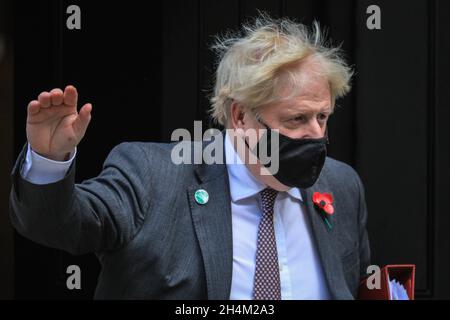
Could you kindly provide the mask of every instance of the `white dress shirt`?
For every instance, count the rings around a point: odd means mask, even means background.
[[[274,206],[274,225],[280,271],[281,299],[329,299],[330,297],[319,258],[313,242],[308,220],[303,207],[301,194],[299,188],[292,188],[286,192],[279,192],[276,198]],[[241,161],[234,148],[227,133],[225,140],[225,152],[230,185],[232,220],[233,246],[233,259],[232,282],[230,299],[252,299],[253,287],[256,259],[257,232],[261,217],[260,200],[259,192],[267,187],[258,181]]]
[[[279,192],[276,198],[274,208],[274,225],[280,271],[281,299],[329,299],[330,297],[319,258],[312,238],[308,220],[303,207],[301,194],[298,188],[292,188],[286,192]],[[230,299],[252,299],[254,274],[255,270],[257,233],[261,216],[259,192],[263,190],[266,186],[256,180],[239,158],[226,133],[225,144],[225,152],[230,185],[232,218],[233,254],[232,284],[231,288]],[[29,145],[25,161],[21,171],[22,177],[33,184],[47,184],[63,179],[76,155],[76,148],[68,161],[54,161],[41,156],[32,150]]]
[[[38,154],[30,148],[30,144],[28,144],[27,154],[26,155],[25,160],[21,169],[21,176],[26,180],[32,183],[37,184],[47,184],[55,182],[63,179],[71,164],[75,158],[77,149],[75,148],[74,152],[69,155],[69,160],[65,161],[55,161],[44,157]]]

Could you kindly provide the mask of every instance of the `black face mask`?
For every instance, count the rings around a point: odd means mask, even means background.
[[[256,146],[251,150],[260,160],[261,150],[266,150],[268,158],[270,158],[272,134],[278,134],[279,138],[279,163],[278,172],[272,175],[284,185],[291,187],[306,188],[310,187],[315,183],[319,176],[324,164],[326,156],[326,145],[328,142],[327,129],[323,138],[316,139],[308,138],[294,139],[276,132],[272,132],[270,128],[262,122],[258,121],[268,129],[258,142]],[[266,168],[270,167],[271,163],[267,161],[261,161]]]

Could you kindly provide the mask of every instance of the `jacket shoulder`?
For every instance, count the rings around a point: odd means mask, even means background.
[[[324,170],[329,171],[329,173],[333,173],[343,175],[353,175],[357,174],[355,170],[349,165],[343,162],[330,157],[326,157],[325,163],[324,166]]]
[[[352,189],[347,191],[359,192],[362,187],[361,179],[355,169],[349,165],[345,163],[327,156],[320,178],[320,179],[329,184],[333,185],[337,185],[342,188]]]
[[[190,153],[189,157],[193,157],[192,151],[194,143],[189,141],[166,143],[133,141],[135,142],[123,142],[114,147],[106,159],[105,164],[110,163],[120,164],[121,166],[144,175],[150,175],[156,177],[164,176],[166,180],[171,178],[180,179],[180,173],[184,178],[184,175],[190,173],[194,167],[194,163],[192,159],[190,161],[184,158],[183,153]],[[187,161],[185,162],[180,162],[180,159]],[[181,147],[185,150],[180,151]],[[179,155],[181,151],[182,156]]]
[[[143,142],[139,141],[132,141],[130,142],[123,142],[115,146],[111,151],[108,157],[114,157],[118,155],[126,155],[130,157],[139,158],[144,157],[148,160],[163,160],[170,159],[171,151],[173,149],[174,143]]]

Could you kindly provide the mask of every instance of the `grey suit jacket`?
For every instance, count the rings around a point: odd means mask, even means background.
[[[13,168],[12,175],[13,184],[10,196],[10,215],[12,223],[19,233],[32,240],[44,245],[64,250],[73,254],[96,253],[102,266],[95,295],[96,299],[229,299],[230,294],[233,256],[232,242],[231,204],[226,164],[174,165],[171,160],[172,144],[134,142],[120,144],[113,149],[105,161],[102,172],[96,177],[75,185],[75,161],[63,180],[45,185],[35,185],[21,178],[20,171],[26,152],[26,145],[22,150]],[[330,292],[334,299],[352,299],[356,296],[359,282],[369,263],[369,246],[366,228],[367,215],[363,187],[359,177],[351,167],[327,157],[321,176],[312,188],[301,190],[312,231]],[[335,212],[330,218],[333,228],[329,230],[311,200],[314,191],[333,193]],[[196,203],[194,196],[195,190],[202,188],[209,193],[209,201],[203,205]]]

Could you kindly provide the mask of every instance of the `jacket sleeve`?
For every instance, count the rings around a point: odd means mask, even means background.
[[[79,184],[74,184],[76,159],[62,180],[52,183],[41,185],[34,184],[23,179],[20,173],[26,152],[26,145],[19,156],[11,173],[12,185],[10,196],[10,218],[13,225],[20,234],[40,244],[64,250],[74,254],[80,254],[118,249],[129,241],[136,235],[143,223],[148,205],[147,189],[149,176],[148,165],[142,165],[142,161],[147,161],[145,153],[139,143],[122,143],[112,150],[105,161],[100,175]]]

